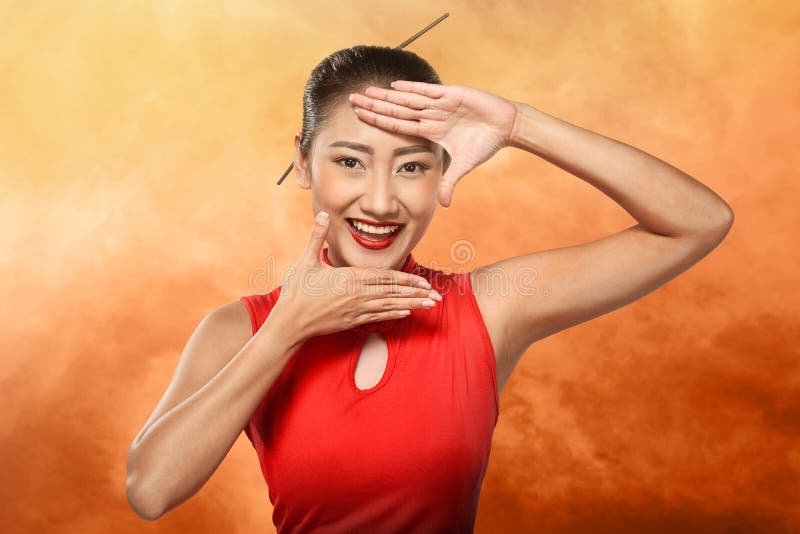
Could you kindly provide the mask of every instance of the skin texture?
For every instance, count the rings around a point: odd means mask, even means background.
[[[391,133],[360,121],[347,100],[343,99],[335,108],[327,125],[319,131],[308,157],[299,150],[300,134],[295,135],[295,164],[297,183],[301,188],[310,190],[313,214],[323,210],[330,214],[330,226],[326,240],[329,244],[329,260],[333,266],[387,267],[396,270],[401,269],[404,260],[420,240],[431,223],[436,208],[438,184],[442,176],[443,154],[442,147],[424,138]],[[384,250],[366,250],[352,240],[345,216],[370,220],[398,222],[406,225],[391,245]],[[375,152],[371,155],[351,148],[340,147],[328,148],[331,143],[345,140],[371,146]],[[429,145],[434,152],[419,152],[398,156],[391,155],[394,149],[419,144]],[[413,162],[428,166],[424,170]]]
[[[156,520],[191,497],[204,486],[242,433],[247,421],[303,340],[291,337],[292,325],[277,314],[271,315],[260,330],[253,336],[247,309],[237,300],[213,311],[201,321],[186,344],[169,386],[155,409],[130,446],[126,461],[126,496],[129,504],[141,519],[151,521]]]
[[[733,224],[733,211],[722,198],[696,179],[644,151],[553,117],[527,104],[513,101],[467,86],[431,84],[399,80],[393,83],[393,89],[370,87],[350,97],[360,120],[387,131],[424,137],[441,144],[454,158],[439,188],[442,205],[449,205],[457,182],[503,147],[519,148],[536,155],[577,176],[609,196],[637,220],[637,224],[597,240],[579,245],[528,253],[476,268],[471,274],[472,286],[495,351],[499,392],[503,388],[524,351],[536,341],[630,303],[655,290],[702,259],[722,241]],[[535,289],[547,287],[547,294]]]

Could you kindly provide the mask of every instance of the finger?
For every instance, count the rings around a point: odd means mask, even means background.
[[[445,207],[449,207],[452,204],[453,192],[457,184],[473,168],[461,164],[459,160],[453,159],[445,174],[442,178],[439,184],[438,195],[440,203]]]
[[[422,110],[411,109],[411,108],[374,99],[359,93],[352,93],[350,100],[353,104],[361,109],[366,109],[385,116],[401,119],[412,120],[418,120],[422,118]]]
[[[369,301],[365,304],[364,313],[377,313],[396,310],[407,309],[429,309],[434,307],[436,303],[433,299],[425,298],[387,298],[385,299],[378,299]]]
[[[368,312],[360,315],[355,318],[355,324],[357,325],[400,318],[408,316],[411,310],[405,309],[402,310],[394,310],[383,312]]]
[[[327,212],[321,210],[316,214],[310,237],[303,255],[304,260],[312,263],[321,261],[321,253],[328,230],[329,226],[329,216]]]
[[[430,289],[420,287],[397,285],[367,285],[362,287],[362,294],[366,300],[395,297],[414,298],[430,298],[434,300],[441,301],[443,297],[437,291]]]
[[[452,203],[454,186],[451,184],[446,182],[442,182],[439,187],[438,194],[438,199],[441,205],[446,208],[449,207]]]
[[[390,84],[395,90],[404,91],[409,91],[432,98],[439,98],[445,94],[447,88],[442,84],[432,84],[416,81],[396,80]]]
[[[363,285],[401,285],[415,287],[421,287],[427,289],[431,289],[431,285],[424,277],[402,271],[387,269],[354,268],[359,281]]]
[[[434,99],[429,98],[424,95],[382,88],[373,86],[368,86],[363,93],[368,97],[403,106],[409,108],[420,110],[433,107]]]
[[[398,119],[381,115],[369,110],[364,109],[357,107],[353,107],[354,111],[359,118],[365,122],[376,126],[387,131],[407,135],[419,137],[426,137],[420,134],[420,123],[416,121],[402,119]]]
[[[438,197],[439,201],[443,207],[448,207],[452,204],[453,194],[454,189],[456,184],[454,182],[448,181],[443,178],[439,185],[438,193]]]

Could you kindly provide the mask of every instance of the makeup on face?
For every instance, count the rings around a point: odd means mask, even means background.
[[[397,134],[385,131],[363,122],[351,111],[349,103],[343,102],[332,114],[326,127],[317,138],[313,158],[314,177],[311,189],[313,211],[323,209],[331,213],[331,227],[327,239],[333,264],[366,266],[399,265],[422,237],[431,221],[437,204],[437,191],[441,173],[442,148],[428,139]]]
[[[359,218],[346,218],[351,233],[356,243],[367,249],[372,250],[383,249],[389,247],[393,242],[405,225],[397,223],[371,221]]]
[[[362,216],[356,217],[345,217],[351,235],[355,243],[367,250],[377,250],[389,248],[405,227],[404,223],[398,220],[377,220]],[[412,179],[424,178],[426,173],[431,169],[433,162],[411,161],[392,163],[397,166],[399,175],[407,175]],[[366,171],[365,164],[355,157],[345,155],[340,157],[341,150],[332,152],[331,159],[338,164],[342,164],[346,173],[357,175]],[[417,153],[424,153],[429,156],[422,159],[426,160],[435,153],[429,142],[428,144],[418,144],[395,148],[392,153],[393,159]],[[370,156],[375,155],[375,150],[369,145],[352,141],[336,141],[328,145],[329,149],[341,148],[364,153]],[[351,163],[355,166],[345,165],[343,161]],[[366,166],[372,162],[366,158],[368,162]]]

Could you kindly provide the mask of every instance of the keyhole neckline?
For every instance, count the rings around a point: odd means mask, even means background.
[[[377,332],[375,333],[383,338],[387,351],[387,362],[380,380],[372,387],[365,389],[358,388],[355,379],[355,372],[358,361],[364,346],[371,332],[356,331],[354,334],[354,342],[349,361],[348,370],[348,382],[350,389],[359,395],[369,395],[383,388],[389,381],[394,371],[396,360],[394,342],[392,336],[385,333]]]

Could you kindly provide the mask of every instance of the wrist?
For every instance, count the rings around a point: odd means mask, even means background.
[[[264,323],[258,333],[264,332],[264,335],[271,338],[271,342],[280,347],[282,351],[290,355],[297,351],[305,342],[309,338],[306,334],[304,329],[299,321],[299,317],[295,315],[294,320],[291,313],[278,304],[278,300],[271,310]]]
[[[512,126],[507,138],[506,143],[506,147],[517,147],[517,142],[516,140],[518,135],[519,125],[522,118],[523,111],[522,106],[523,108],[524,103],[515,101],[512,101],[515,110],[514,114],[514,118]]]
[[[544,121],[547,115],[535,108],[523,102],[514,102],[516,110],[515,121],[509,139],[508,146],[529,151],[536,154],[540,154],[543,146],[541,142],[542,137],[540,133],[543,129]]]

